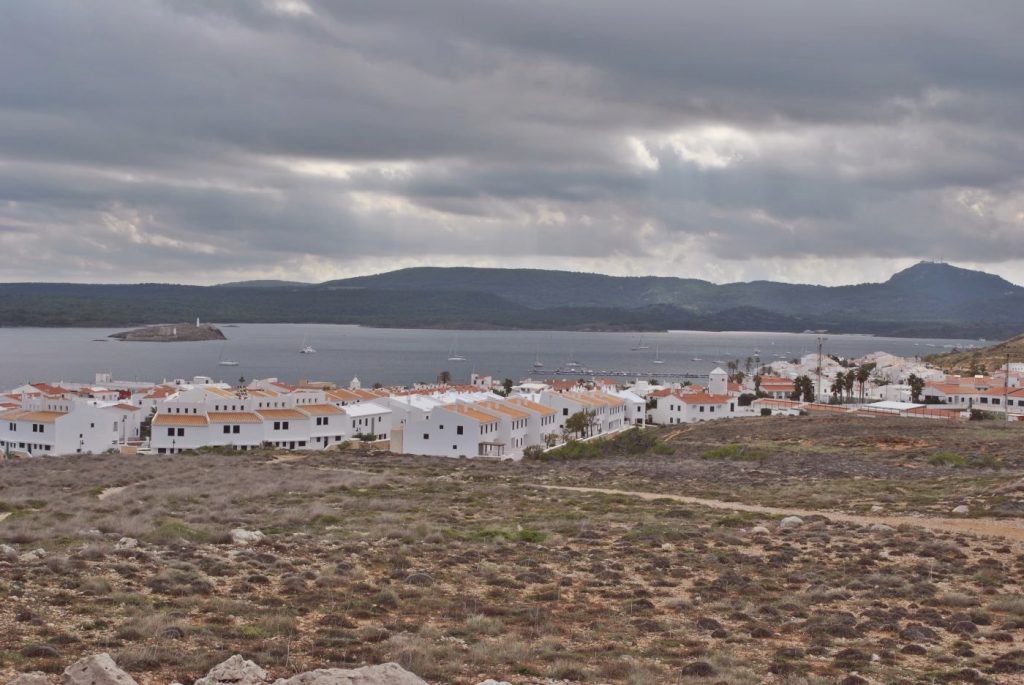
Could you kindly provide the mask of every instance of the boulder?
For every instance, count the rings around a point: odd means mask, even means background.
[[[952,513],[958,515],[967,515],[969,512],[969,508],[965,505],[959,505],[952,510]]]
[[[132,550],[138,548],[139,542],[137,539],[128,537],[122,537],[115,545],[115,550]]]
[[[873,532],[888,533],[894,532],[894,528],[888,525],[880,523],[876,523],[869,526],[869,530]]]
[[[230,533],[233,544],[242,546],[246,545],[257,544],[261,542],[265,539],[265,535],[260,531],[251,531],[241,528],[237,528],[230,531]]]
[[[797,516],[787,516],[780,521],[779,526],[780,528],[785,529],[794,528],[803,525],[803,519]]]
[[[770,530],[764,526],[759,525],[751,528],[749,532],[753,535],[764,534],[770,534]]]
[[[871,506],[870,511],[873,513],[879,513],[883,511],[884,511],[884,507],[880,505],[876,504]]]
[[[62,685],[137,685],[136,681],[129,675],[120,669],[107,652],[83,658],[65,669],[62,679]]]
[[[50,685],[50,682],[45,674],[40,672],[33,672],[19,675],[14,679],[9,681],[7,685]]]
[[[7,544],[0,544],[0,559],[11,561],[14,561],[18,559],[19,553],[17,549]]]
[[[390,662],[384,664],[353,669],[320,669],[300,674],[286,680],[282,679],[277,681],[272,685],[427,685],[426,681],[406,670],[396,663]]]
[[[211,669],[206,676],[195,681],[194,685],[265,685],[269,676],[265,670],[253,662],[245,659],[241,656],[236,654]]]
[[[46,552],[43,548],[38,548],[22,554],[18,557],[18,561],[25,563],[30,563],[42,560],[46,556]]]

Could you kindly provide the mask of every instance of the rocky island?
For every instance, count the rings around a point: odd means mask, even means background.
[[[195,323],[160,324],[113,334],[109,337],[124,341],[153,342],[186,342],[220,340],[227,339],[219,328],[211,324],[203,324]]]

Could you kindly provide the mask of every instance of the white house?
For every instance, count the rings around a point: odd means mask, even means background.
[[[494,414],[466,404],[453,403],[436,407],[428,413],[409,416],[403,430],[403,449],[405,453],[439,456],[471,458],[481,456],[504,457],[507,445],[501,441],[500,430],[501,418]]]

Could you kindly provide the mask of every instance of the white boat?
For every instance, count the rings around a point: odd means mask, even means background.
[[[222,345],[220,356],[218,361],[218,365],[227,367],[238,366],[240,362],[224,358],[224,345]]]
[[[691,361],[698,362],[704,361],[700,358],[695,357],[691,359]]]
[[[656,352],[655,357],[653,361],[654,364],[664,364],[665,362],[660,357],[660,350],[656,345]]]
[[[649,349],[649,346],[644,344],[643,340],[643,336],[640,336],[636,345],[630,349],[636,351],[641,350],[645,350]]]
[[[317,352],[312,346],[308,344],[308,338],[304,338],[303,342],[303,346],[299,350],[300,354],[313,354]]]
[[[544,363],[540,361],[539,356],[539,351],[535,356],[535,360],[532,364],[533,368],[542,368],[544,367]]]
[[[449,355],[447,360],[453,362],[462,362],[466,361],[466,357],[457,352],[458,340],[458,336],[456,336],[451,347],[450,346]]]

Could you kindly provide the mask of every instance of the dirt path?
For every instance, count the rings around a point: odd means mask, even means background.
[[[113,487],[109,487],[103,490],[97,495],[97,499],[101,501],[118,494],[124,491],[128,486],[115,486]]]
[[[873,516],[794,508],[781,508],[671,494],[598,488],[532,484],[536,487],[555,490],[629,496],[645,500],[665,499],[719,509],[776,515],[821,516],[833,521],[852,523],[860,525],[884,524],[889,526],[910,525],[935,531],[999,537],[1018,542],[1024,542],[1024,521],[1017,519],[1008,520],[985,518],[945,518],[883,515]]]

